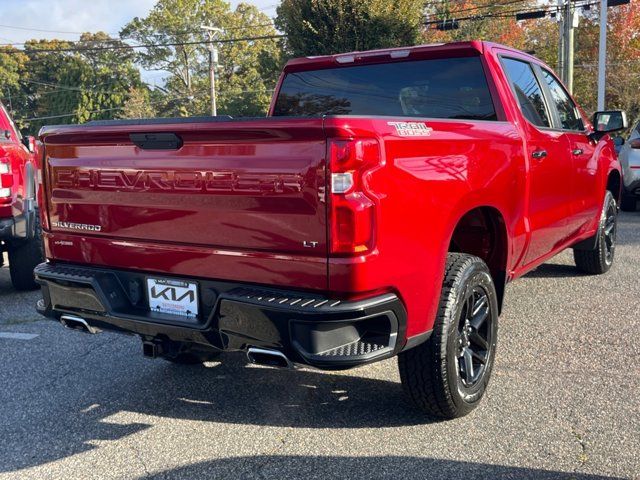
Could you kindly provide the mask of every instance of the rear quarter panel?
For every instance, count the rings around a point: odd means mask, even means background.
[[[511,123],[495,121],[446,121],[430,119],[381,117],[375,119],[334,117],[326,120],[325,127],[328,137],[375,137],[383,146],[383,166],[370,174],[369,187],[376,195],[378,223],[375,251],[363,257],[329,259],[329,286],[331,290],[355,292],[393,290],[405,301],[410,319],[407,335],[411,336],[432,328],[438,304],[446,256],[452,234],[459,219],[470,210],[482,206],[489,206],[501,211],[512,239],[508,262],[512,261],[514,244],[523,243],[524,229],[521,223],[524,205],[525,173],[522,141],[516,128]],[[402,137],[390,122],[405,120],[425,122],[432,130],[428,137]]]

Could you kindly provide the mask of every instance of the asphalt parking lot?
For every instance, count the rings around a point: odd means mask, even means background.
[[[461,420],[431,423],[406,403],[400,386],[395,359],[337,374],[311,370],[287,371],[248,366],[242,355],[229,355],[205,366],[187,367],[143,358],[138,339],[105,333],[93,336],[67,331],[53,322],[40,319],[33,309],[39,293],[18,294],[11,289],[7,267],[0,270],[0,478],[67,479],[189,478],[228,479],[301,478],[550,479],[640,478],[640,213],[621,215],[616,265],[605,277],[578,275],[568,251],[508,287],[505,310],[501,318],[497,363],[488,393],[479,409]]]

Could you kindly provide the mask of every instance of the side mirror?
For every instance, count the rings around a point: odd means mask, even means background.
[[[35,137],[31,136],[26,136],[21,139],[21,140],[23,144],[28,149],[30,153],[34,153],[36,148],[36,141]]]
[[[620,110],[616,110],[612,111],[604,111],[596,112],[593,117],[593,123],[596,133],[603,134],[624,130],[628,128],[628,123],[626,113]]]
[[[613,137],[613,142],[616,147],[620,147],[624,145],[625,143],[624,137],[618,136],[614,138]]]
[[[3,139],[10,140],[11,138],[11,131],[7,129],[3,131],[1,131],[1,135]]]

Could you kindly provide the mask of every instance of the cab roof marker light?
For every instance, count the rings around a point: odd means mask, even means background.
[[[344,56],[340,56],[336,57],[336,61],[341,64],[352,63],[355,61],[355,56],[353,55],[346,55]]]
[[[400,58],[405,58],[409,56],[411,52],[410,50],[394,50],[390,52],[390,57],[395,59]]]

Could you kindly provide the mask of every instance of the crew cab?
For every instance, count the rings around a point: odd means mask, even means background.
[[[281,75],[267,118],[233,119],[228,117],[94,122],[79,126],[50,126],[40,131],[45,147],[42,219],[46,261],[35,269],[44,294],[38,311],[68,327],[88,332],[117,331],[141,336],[145,355],[183,363],[203,362],[225,351],[245,351],[253,362],[284,367],[299,364],[325,369],[343,369],[398,356],[401,380],[413,402],[431,415],[452,419],[472,411],[484,393],[495,358],[498,320],[507,284],[568,247],[574,249],[577,267],[592,274],[604,273],[613,265],[621,172],[608,132],[624,128],[623,112],[596,114],[595,128],[548,67],[531,55],[497,44],[474,41],[303,58],[290,61]]]
[[[0,102],[0,267],[4,260],[3,251],[8,253],[10,275],[13,286],[20,291],[39,288],[34,278],[34,268],[43,261],[39,215],[37,211],[37,190],[36,173],[38,169],[38,144],[34,137],[22,137],[5,107]]]

